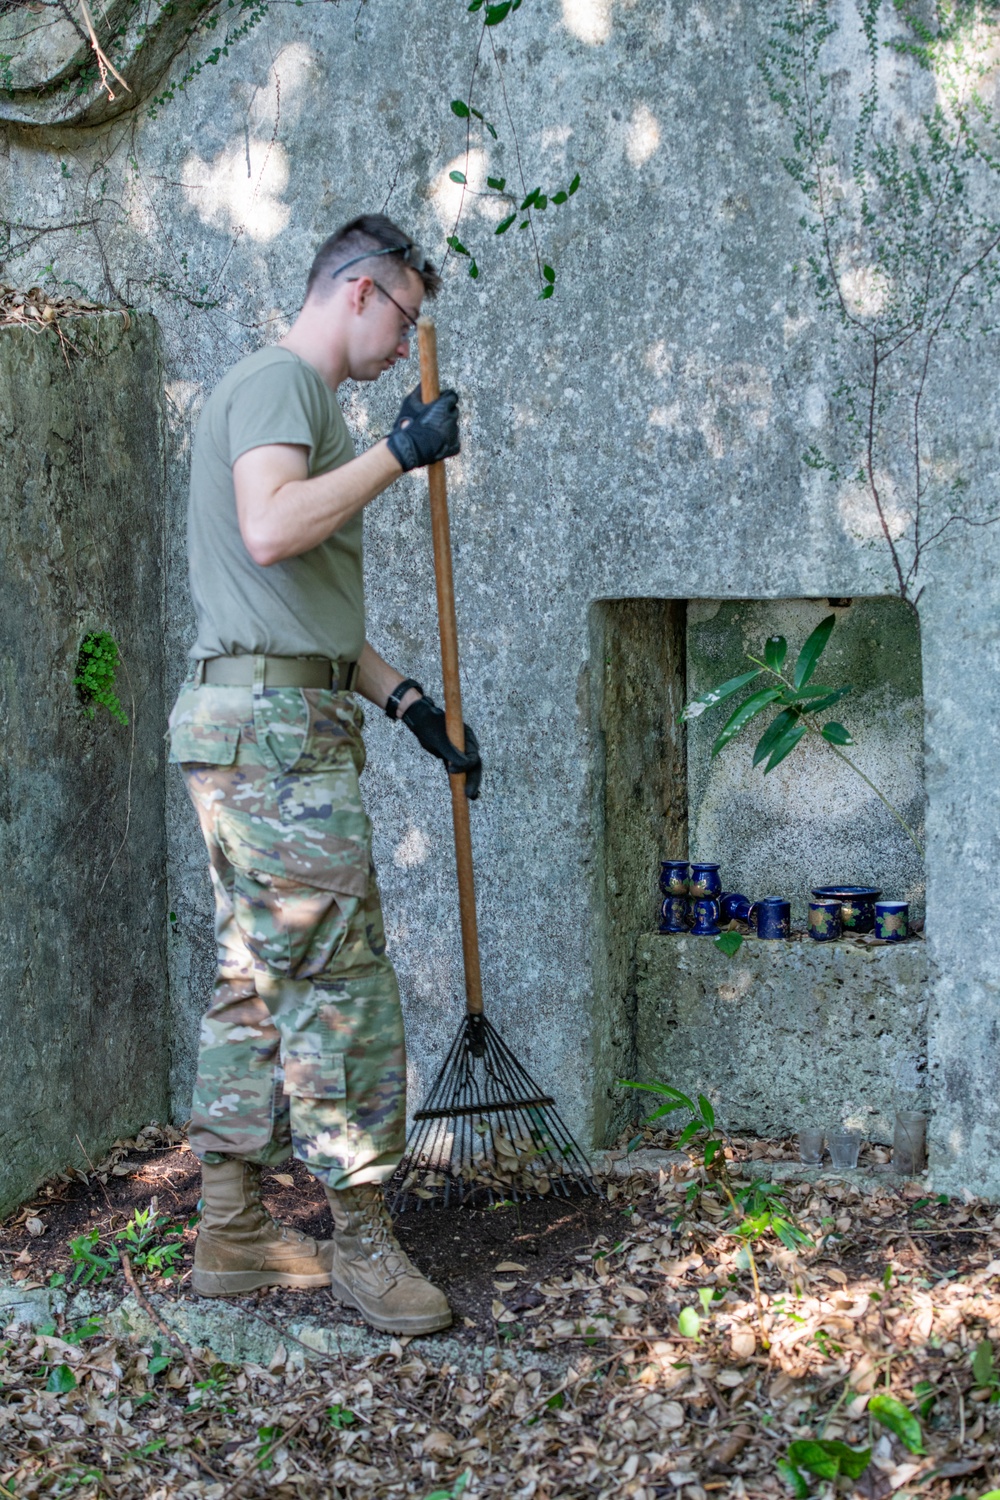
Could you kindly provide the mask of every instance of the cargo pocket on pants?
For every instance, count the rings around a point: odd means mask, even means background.
[[[345,1059],[342,1053],[332,1053],[286,1056],[283,1066],[285,1095],[294,1098],[325,1099],[346,1099]]]

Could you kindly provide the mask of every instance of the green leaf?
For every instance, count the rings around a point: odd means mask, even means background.
[[[502,235],[511,227],[517,216],[516,211],[507,216],[499,223],[494,231],[496,235]]]
[[[693,1120],[685,1127],[677,1141],[677,1149],[683,1148],[693,1137],[701,1127],[699,1120]]]
[[[739,733],[752,718],[781,696],[781,688],[764,688],[753,694],[735,711],[723,728],[712,747],[711,754],[713,758]]]
[[[460,118],[467,118],[470,113],[469,107],[464,101],[458,100],[452,100],[450,107],[453,114]]]
[[[716,1157],[724,1148],[723,1141],[717,1138],[713,1138],[706,1142],[704,1150],[704,1161],[706,1166],[710,1166]]]
[[[647,1117],[647,1123],[665,1116],[671,1112],[686,1107],[679,1101],[675,1101],[660,1107],[654,1112]]]
[[[498,140],[498,134],[494,125],[490,122],[484,120],[485,127],[489,132],[493,140]]]
[[[744,940],[741,933],[733,931],[721,933],[714,941],[715,947],[728,956],[734,956],[742,945]]]
[[[852,745],[854,741],[849,733],[843,725],[836,721],[829,721],[821,730],[822,737],[832,744],[839,745]]]
[[[550,284],[544,287],[538,294],[538,300],[546,300],[552,296],[554,292],[554,287]]]
[[[678,722],[684,722],[699,715],[737,692],[760,675],[760,668],[724,682],[718,687],[705,692],[689,702],[680,715]]]
[[[701,1323],[701,1319],[693,1307],[685,1307],[680,1313],[678,1321],[679,1332],[682,1337],[694,1339],[699,1338]]]
[[[455,236],[449,236],[446,242],[451,249],[456,253],[463,256],[469,256],[470,252]]]
[[[554,205],[560,205],[564,203],[568,200],[568,192],[561,190],[552,196],[551,201]]]
[[[520,212],[523,212],[531,207],[535,202],[541,190],[536,187],[525,198],[520,207]]]
[[[847,685],[829,693],[817,701],[809,701],[808,692],[795,696],[802,701],[803,711],[811,713],[817,713],[828,709],[853,690],[853,685]]]
[[[972,1371],[977,1386],[981,1387],[988,1386],[993,1375],[994,1359],[992,1341],[987,1338],[978,1343],[972,1359]]]
[[[506,184],[506,178],[496,178],[488,176],[487,181],[488,187],[500,192],[504,191]],[[511,218],[515,217],[512,214]]]
[[[471,115],[483,123],[484,117],[482,113],[478,109],[472,108],[471,111]]]
[[[777,715],[763,735],[754,752],[752,763],[755,767],[770,754],[775,745],[789,728],[797,721],[799,716],[797,710],[789,708]]]
[[[699,1093],[698,1101],[701,1111],[702,1118],[706,1123],[709,1129],[713,1129],[715,1124],[715,1118],[713,1106],[705,1095]]]
[[[473,279],[478,279],[479,275],[479,268],[474,258],[473,257],[469,269],[469,276]]]
[[[543,267],[543,276],[546,282],[550,283],[554,283],[556,278],[556,272],[550,265],[546,264]]]
[[[615,1081],[618,1085],[655,1093],[668,1097],[689,1108],[692,1113],[696,1113],[694,1102],[675,1087],[657,1082],[647,1083],[619,1079]]]
[[[576,174],[573,179],[568,190],[568,195],[571,196],[576,193],[580,185],[580,178],[579,174]]]
[[[793,1464],[786,1460],[779,1460],[776,1465],[776,1470],[779,1476],[792,1492],[794,1500],[808,1500],[810,1493],[810,1487],[802,1474]]]
[[[457,170],[452,170],[449,174],[450,180],[462,185],[465,185],[467,180],[465,174]]]
[[[539,192],[535,200],[535,208],[540,211],[544,211],[546,209],[548,202],[548,196]]]
[[[839,1472],[839,1462],[836,1457],[827,1453],[823,1444],[813,1440],[804,1439],[794,1441],[789,1445],[788,1454],[789,1459],[797,1468],[804,1469],[820,1478],[831,1480],[836,1478]]]
[[[474,13],[481,9],[484,2],[484,0],[473,0],[468,6],[468,12]]]
[[[869,1399],[868,1411],[879,1423],[893,1432],[910,1451],[916,1454],[924,1453],[921,1429],[917,1417],[902,1403],[889,1393],[879,1392]]]
[[[67,1364],[63,1363],[52,1368],[47,1380],[45,1388],[48,1393],[65,1394],[75,1389],[77,1385],[77,1381],[73,1372]]]
[[[830,1455],[838,1458],[840,1473],[852,1479],[858,1479],[870,1463],[872,1448],[854,1449],[839,1440],[820,1439],[820,1444]]]
[[[785,659],[787,651],[787,640],[781,636],[771,636],[765,644],[765,660],[768,666],[774,671],[780,671]]]
[[[493,26],[498,24],[504,20],[512,8],[509,0],[503,0],[503,3],[494,5],[488,5],[486,10],[485,23],[488,26]]]
[[[807,726],[800,720],[790,727],[773,746],[770,757],[764,769],[765,775],[774,769],[795,747],[807,731]]]
[[[825,647],[836,622],[836,616],[831,614],[824,619],[809,636],[801,649],[794,669],[793,682],[796,690],[802,688],[810,678]]]

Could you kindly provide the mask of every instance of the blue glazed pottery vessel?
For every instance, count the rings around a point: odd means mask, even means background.
[[[688,861],[661,861],[660,868],[659,888],[665,897],[686,897],[688,893]]]
[[[875,926],[875,936],[887,942],[903,942],[908,936],[908,903],[901,901],[879,901],[874,906]]]
[[[691,929],[692,935],[701,936],[715,936],[720,933],[719,920],[719,903],[714,899],[706,898],[692,900],[692,912],[694,920],[694,924]]]
[[[709,898],[717,901],[723,892],[719,872],[720,866],[715,863],[692,863],[689,890],[692,900]]]
[[[722,920],[728,922],[735,919],[746,923],[750,923],[750,914],[753,904],[749,898],[739,893],[722,893],[720,900],[720,911]]]
[[[789,939],[791,934],[790,921],[790,902],[783,898],[767,897],[756,903],[752,909],[752,920],[756,927],[757,937],[761,939]]]
[[[686,933],[689,929],[689,904],[687,898],[683,896],[667,896],[661,905],[661,916],[658,930],[661,934],[676,933]]]
[[[808,904],[808,929],[810,937],[821,942],[836,940],[842,936],[841,902],[831,899],[826,900],[814,900]]]
[[[871,933],[875,925],[874,905],[882,893],[877,888],[846,886],[814,888],[811,893],[816,900],[838,900],[841,904],[841,919],[844,933],[860,934]]]

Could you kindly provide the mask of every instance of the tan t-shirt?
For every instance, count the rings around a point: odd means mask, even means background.
[[[363,518],[360,512],[327,540],[299,556],[264,567],[251,560],[239,530],[231,465],[247,450],[267,444],[297,444],[309,448],[309,477],[330,471],[354,457],[354,445],[333,392],[312,366],[288,350],[272,347],[250,355],[234,366],[214,389],[200,416],[193,449],[188,516],[189,578],[197,619],[197,638],[189,654],[196,659],[220,655],[261,654],[357,660],[365,640],[362,555]]]

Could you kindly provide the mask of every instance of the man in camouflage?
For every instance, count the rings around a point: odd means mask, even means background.
[[[313,263],[303,309],[284,340],[241,361],[214,390],[200,418],[192,462],[189,538],[191,587],[199,629],[190,669],[171,715],[171,758],[182,766],[208,850],[216,906],[217,980],[202,1027],[189,1142],[202,1163],[203,1207],[191,1286],[202,1295],[236,1295],[269,1286],[327,1286],[381,1330],[414,1334],[448,1326],[447,1299],[410,1263],[393,1233],[380,1188],[401,1160],[405,1136],[405,1052],[398,986],[388,958],[371,852],[371,827],[358,790],[365,759],[358,692],[404,723],[477,796],[480,770],[475,737],[467,726],[464,755],[447,740],[442,709],[378,655],[364,637],[361,511],[402,472],[458,453],[457,395],[448,390],[433,404],[408,396],[390,436],[357,458],[333,392],[344,379],[371,380],[405,356],[424,294],[436,295],[441,279],[404,233],[383,216],[365,216],[326,240]],[[333,1218],[333,1239],[319,1242],[273,1223],[260,1202],[260,1173],[295,1154],[324,1185]]]

